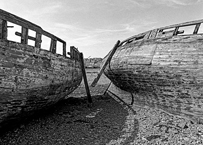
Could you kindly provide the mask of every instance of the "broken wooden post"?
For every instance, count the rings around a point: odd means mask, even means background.
[[[38,32],[36,32],[35,46],[35,47],[40,48],[41,48],[42,38],[42,34]],[[29,40],[29,35],[28,38]]]
[[[116,51],[116,50],[120,44],[120,43],[119,39],[117,42],[110,53],[106,60],[103,64],[103,65],[100,70],[98,74],[97,75],[97,76],[94,80],[91,85],[91,87],[95,87],[103,72],[107,65],[110,61],[112,57]]]
[[[28,44],[28,28],[22,27],[21,38],[21,43],[24,44]]]
[[[5,39],[6,41],[7,37],[7,32],[8,34],[7,30],[8,32],[7,27],[7,21],[3,20],[1,20],[0,23],[0,37],[1,39]]]
[[[91,97],[89,88],[87,80],[85,68],[84,64],[83,53],[80,53],[80,58],[81,66],[83,77],[84,82],[87,95],[88,102],[91,103],[92,103],[92,98]]]

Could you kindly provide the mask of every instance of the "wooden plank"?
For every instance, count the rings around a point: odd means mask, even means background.
[[[148,39],[152,39],[156,38],[157,32],[158,34],[158,29],[153,29],[155,30],[152,30],[149,37],[148,38]]]
[[[1,38],[6,40],[7,38],[7,21],[3,20],[2,23],[2,27],[1,32],[2,30],[2,34]]]
[[[73,46],[70,46],[70,52],[67,54],[69,54],[71,59],[77,60],[80,61],[80,54],[78,50],[78,49]]]
[[[200,22],[199,24],[197,24],[193,33],[193,34],[197,34],[198,31],[201,24]]]
[[[101,76],[103,72],[107,65],[110,61],[117,49],[119,47],[120,41],[118,40],[117,42],[110,53],[108,57],[101,68],[98,74],[97,75],[97,76],[94,80],[91,85],[93,87],[95,87]]]
[[[174,31],[173,35],[177,35],[178,33],[178,31],[179,27],[176,27]]]
[[[173,28],[178,27],[182,27],[186,26],[195,25],[197,26],[197,30],[199,26],[197,25],[201,25],[199,24],[203,23],[203,19],[199,20],[193,21],[177,24],[176,24],[168,26],[157,28],[157,30],[161,30]],[[122,44],[126,42],[127,42],[127,41],[140,36],[142,35],[148,34],[152,32],[154,31],[152,30],[148,31],[146,31],[146,32],[135,35],[126,39],[122,41]],[[149,39],[148,36],[148,35],[145,37],[143,38],[145,39]],[[197,34],[195,33],[196,31],[192,34]]]
[[[151,33],[151,31],[147,31],[148,32],[141,33],[136,35],[132,36],[122,41],[121,44],[122,44],[132,39],[137,38],[143,36],[144,38],[143,39],[147,39],[149,37],[149,34]],[[147,36],[146,35],[147,35]],[[146,36],[146,37],[145,37]]]
[[[56,40],[54,39],[51,40],[50,50],[54,55],[56,52]]]
[[[89,88],[87,80],[85,68],[84,63],[83,53],[80,53],[80,58],[81,66],[83,77],[84,82],[87,95],[88,102],[91,103],[92,103],[92,100]]]
[[[3,20],[0,19],[0,39],[2,39],[2,34],[3,32],[2,33],[3,27],[2,28],[3,25]]]
[[[21,36],[22,34],[21,39],[21,43],[24,44],[28,44],[28,29],[24,27],[22,27],[22,31]]]
[[[63,43],[63,56],[66,57],[66,43]]]
[[[181,23],[172,25],[159,28],[160,29],[167,29],[175,27],[182,27],[186,26],[195,25],[201,23],[203,23],[203,19],[199,20],[193,21]]]
[[[39,26],[35,24],[17,16],[0,9],[0,20],[2,21],[0,25],[0,38],[3,39],[7,39],[7,21],[11,22],[20,26],[22,26],[22,32],[16,34],[19,36],[21,36],[17,34],[22,34],[21,37],[21,43],[26,44],[28,43],[28,39],[36,41],[35,42],[35,47],[40,48],[41,48],[41,36],[42,34],[54,40],[52,43],[51,48],[52,52],[55,52],[56,47],[55,46],[56,42],[54,41],[59,41],[63,43],[63,44],[66,43],[65,41],[46,31],[45,31]],[[30,29],[34,31],[36,31],[36,39],[33,37],[28,36],[28,29]],[[63,55],[66,56],[66,51],[65,52],[64,50]],[[65,50],[65,47],[62,49]]]
[[[30,29],[36,31],[42,31],[42,28],[37,25],[26,20],[17,16],[12,14],[0,9],[0,19],[4,19],[3,20],[11,22],[19,25]]]
[[[3,20],[0,19],[0,39],[2,39],[3,29]]]
[[[36,32],[36,36],[35,47],[40,48],[41,48],[41,46],[42,38],[41,40],[42,35],[41,34]]]
[[[27,36],[27,38],[31,40],[36,41],[36,38],[35,38],[31,36]],[[15,35],[22,37],[22,33],[18,32],[15,32]]]
[[[75,47],[74,46],[70,46],[70,53],[69,54],[71,59],[74,59],[74,54],[73,56],[74,51],[73,53]]]
[[[48,32],[43,30],[42,33],[44,35],[52,39],[54,39],[60,42],[65,43],[67,43],[65,41],[52,34]]]

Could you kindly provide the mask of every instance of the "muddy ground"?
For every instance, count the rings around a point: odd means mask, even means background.
[[[90,87],[90,91],[93,99],[93,104],[88,104],[86,98],[86,91],[83,83],[71,94],[64,101],[60,102],[50,109],[42,111],[31,117],[27,120],[16,124],[16,125],[0,135],[0,145],[76,145],[152,145],[193,145],[203,145],[203,125],[195,123],[189,120],[168,114],[160,110],[154,108],[142,107],[137,106],[136,103],[130,106],[131,98],[122,95],[120,99],[108,92],[105,93],[109,85],[110,81],[103,75],[96,87]],[[86,69],[89,85],[96,76],[98,69]]]
[[[102,77],[97,86],[93,88],[92,86],[90,89],[93,101],[93,105],[88,103],[86,97],[86,93],[83,82],[73,93],[68,96],[66,100],[61,101],[49,109],[43,110],[29,117],[29,119],[23,120],[16,122],[5,130],[1,130],[0,139],[0,145],[53,145],[61,144],[66,145],[83,145],[108,144],[116,141],[118,137],[126,133],[125,127],[128,129],[128,124],[125,123],[126,117],[130,114],[128,109],[124,108],[122,104],[119,103],[112,98],[108,94],[104,94],[109,85],[109,80],[103,76]],[[96,76],[97,69],[90,69],[86,71],[89,84],[91,83]]]

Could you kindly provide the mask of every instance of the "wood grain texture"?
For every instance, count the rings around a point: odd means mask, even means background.
[[[203,35],[199,34],[194,35],[176,36],[136,41],[122,46],[118,48],[110,63],[105,71],[106,76],[119,88],[123,90],[134,94],[135,100],[136,103],[142,106],[156,107],[176,115],[183,116],[200,123],[203,123]]]
[[[82,79],[82,74],[80,64],[78,60],[65,57],[61,55],[53,54],[51,52],[27,45],[13,42],[5,40],[0,40],[0,124],[7,121],[16,118],[20,114],[26,113],[31,111],[38,110],[51,105],[62,99],[63,99],[75,89],[78,87]]]

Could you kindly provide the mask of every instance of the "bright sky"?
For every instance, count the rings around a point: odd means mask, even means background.
[[[151,29],[160,27],[194,20],[203,19],[203,0],[11,0],[13,1],[5,0],[0,0],[0,8],[30,21],[40,26],[45,30],[59,37],[67,42],[67,47],[72,46],[78,47],[79,51],[83,52],[85,57],[104,57],[113,47],[117,40],[123,40],[133,35],[141,33]]]

